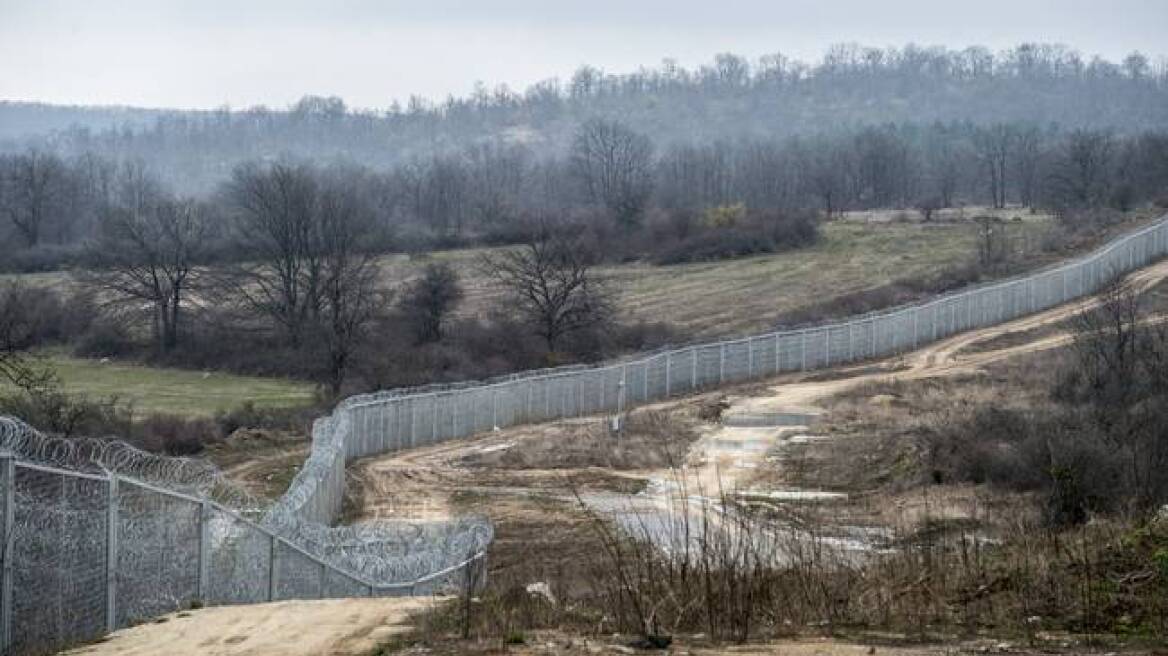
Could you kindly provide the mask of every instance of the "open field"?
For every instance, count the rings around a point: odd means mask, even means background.
[[[152,367],[137,364],[79,358],[57,353],[43,354],[45,362],[57,371],[68,393],[100,398],[117,397],[120,401],[131,404],[137,414],[162,413],[196,417],[209,417],[217,412],[230,410],[250,401],[258,407],[294,407],[312,403],[315,389],[308,383],[282,379],[240,376],[218,372],[202,372]]]
[[[928,224],[880,220],[884,212],[868,212],[823,224],[821,241],[812,247],[786,252],[712,262],[662,266],[640,263],[604,266],[599,270],[619,293],[620,316],[625,320],[673,323],[683,335],[701,339],[762,332],[799,315],[841,316],[854,311],[833,301],[909,281],[932,281],[976,262],[978,233],[970,221],[955,216]],[[393,287],[413,278],[428,261],[445,261],[460,271],[467,293],[459,312],[464,316],[484,316],[496,305],[497,292],[490,287],[478,267],[483,250],[443,251],[420,257],[396,255],[383,258],[383,278]],[[996,210],[1007,222],[1006,229],[1015,252],[1015,270],[1036,268],[1068,256],[1040,249],[1044,238],[1053,228],[1051,217],[1014,210]],[[1150,213],[1135,213],[1127,221],[1071,246],[1076,253],[1088,250],[1110,237],[1152,217]],[[966,219],[977,212],[967,207]]]
[[[618,292],[622,319],[672,323],[697,338],[760,332],[773,326],[783,314],[902,279],[935,276],[955,266],[971,262],[975,256],[975,234],[968,225],[950,224],[923,225],[902,223],[872,224],[837,222],[824,224],[821,242],[807,249],[706,263],[659,266],[643,263],[604,266],[599,270]],[[388,256],[383,263],[384,279],[394,286],[410,279],[429,261],[447,261],[460,271],[468,293],[459,313],[465,316],[485,316],[498,297],[477,267],[483,250],[443,251],[419,258]]]
[[[704,263],[659,266],[641,262],[599,267],[599,271],[618,293],[619,316],[626,321],[668,322],[675,325],[683,336],[698,339],[741,335],[763,331],[803,316],[836,317],[856,312],[853,307],[837,301],[908,281],[919,283],[937,280],[976,262],[978,233],[969,218],[979,214],[993,214],[1003,220],[1014,255],[1012,264],[997,275],[1036,268],[1087,250],[1158,215],[1150,211],[1132,211],[1125,220],[1068,244],[1069,252],[1048,252],[1041,245],[1054,228],[1052,216],[1015,209],[964,208],[942,210],[931,223],[921,223],[914,210],[875,210],[847,213],[844,219],[823,223],[821,241],[810,247],[792,251]],[[485,278],[480,268],[481,257],[492,249],[461,249],[414,255],[397,253],[383,256],[379,262],[385,287],[392,290],[417,277],[426,263],[448,262],[460,273],[466,295],[456,313],[464,317],[485,317],[498,306],[499,293]],[[16,279],[65,290],[75,284],[66,271],[0,276],[0,281]],[[906,300],[903,288],[892,295],[899,302]]]

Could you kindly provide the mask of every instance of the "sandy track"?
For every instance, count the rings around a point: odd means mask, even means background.
[[[965,332],[906,354],[882,360],[874,368],[871,362],[838,369],[830,380],[798,380],[809,376],[779,378],[763,392],[731,399],[727,412],[748,414],[788,412],[817,414],[823,410],[820,404],[824,399],[862,384],[879,380],[914,380],[975,372],[983,366],[1015,356],[1060,347],[1070,342],[1071,336],[1065,333],[1056,333],[1005,348],[974,353],[962,353],[970,345],[1010,333],[1024,332],[1059,322],[1098,305],[1098,297],[1087,298],[995,326]],[[751,478],[766,456],[767,451],[789,433],[800,432],[800,428],[740,428],[723,426],[697,442],[689,454],[687,479],[693,486],[707,494],[740,488]],[[1168,277],[1168,260],[1129,274],[1126,280],[1135,291],[1145,292]],[[818,371],[810,377],[823,375],[824,371]]]
[[[408,616],[436,602],[436,598],[396,598],[392,599],[354,599],[284,602],[244,606],[226,606],[171,614],[156,622],[117,631],[101,642],[65,652],[69,656],[154,656],[247,656],[258,655],[309,656],[366,654],[409,628]]]

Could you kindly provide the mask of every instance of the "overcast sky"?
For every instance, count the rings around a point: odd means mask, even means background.
[[[1168,0],[673,0],[321,0],[0,0],[0,99],[194,108],[255,105],[284,106],[306,93],[341,96],[354,107],[382,108],[413,93],[433,98],[467,94],[478,80],[492,86],[503,82],[516,89],[556,75],[566,79],[577,66],[588,63],[612,72],[623,72],[671,57],[688,66],[709,60],[717,52],[731,51],[751,58],[778,51],[804,59],[817,59],[830,43],[852,41],[878,46],[917,44],[959,47],[978,43],[997,50],[1028,40],[1063,43],[1116,60],[1136,49],[1156,58],[1168,52]]]

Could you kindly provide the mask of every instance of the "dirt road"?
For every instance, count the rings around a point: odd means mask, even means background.
[[[405,615],[433,601],[425,599],[391,600],[349,600],[296,602],[208,609],[170,616],[167,621],[118,631],[105,643],[78,649],[71,654],[135,656],[150,654],[291,654],[364,654],[395,632],[404,630]],[[1015,355],[1058,347],[1069,340],[1066,334],[1035,335],[1023,343],[991,351],[963,352],[968,346],[1009,333],[1024,333],[1062,320],[1098,302],[1090,298],[998,326],[962,334],[902,356],[830,372],[831,379],[824,379],[824,373],[785,375],[763,386],[756,384],[729,393],[730,413],[789,412],[820,412],[825,398],[873,380],[910,380],[966,373]],[[451,512],[453,495],[475,480],[459,462],[466,454],[507,447],[519,440],[547,438],[556,425],[521,427],[367,460],[352,468],[364,491],[365,505],[360,517],[447,517]],[[718,427],[709,429],[694,445],[686,459],[692,477],[710,489],[745,482],[771,446],[795,429]],[[860,646],[831,643],[787,643],[774,647],[753,647],[708,653],[768,654],[772,653],[851,654],[862,651]],[[514,479],[493,489],[499,493],[522,497],[566,472],[530,471],[509,474]],[[1137,289],[1148,289],[1168,277],[1168,260],[1133,274],[1128,278]],[[620,476],[667,480],[672,473],[663,471],[620,472]],[[692,398],[656,404],[660,406],[693,403]],[[237,470],[247,476],[255,473],[250,466]]]
[[[435,598],[397,598],[393,599],[358,599],[282,602],[256,605],[216,607],[172,614],[150,623],[117,631],[101,642],[66,652],[68,656],[257,656],[262,655],[307,656],[368,654],[395,635],[408,630],[407,616],[436,602]]]

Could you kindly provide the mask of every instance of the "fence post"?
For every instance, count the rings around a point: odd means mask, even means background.
[[[410,447],[416,446],[416,422],[415,401],[412,397],[409,401],[410,432]]]
[[[801,371],[806,371],[807,367],[806,337],[806,331],[800,331],[801,364]]]
[[[318,597],[322,599],[326,598],[327,567],[324,562],[321,562],[320,567],[320,576],[319,593]]]
[[[691,391],[697,389],[697,351],[696,347],[691,347]]]
[[[667,351],[665,357],[665,397],[668,398],[671,396],[671,369],[672,351]]]
[[[118,475],[110,473],[107,491],[107,522],[106,557],[106,629],[111,632],[118,628],[116,608],[117,598],[118,540],[119,510],[119,492]]]
[[[207,605],[209,600],[211,559],[210,540],[210,522],[212,510],[210,501],[204,500],[200,505],[199,524],[198,569],[197,598]]]
[[[650,360],[647,359],[643,361],[642,369],[643,383],[643,397],[642,401],[646,403],[649,401],[649,384]]]
[[[824,368],[829,368],[831,365],[831,343],[830,341],[831,329],[830,325],[823,327],[825,337],[824,356]]]
[[[268,593],[268,601],[275,601],[277,594],[277,574],[278,570],[277,566],[278,540],[274,534],[270,534],[270,540],[268,576],[269,580]]]
[[[753,371],[754,367],[754,349],[753,338],[748,338],[748,379],[753,379],[754,375]]]
[[[627,402],[628,378],[628,364],[622,364],[617,403],[618,409],[618,416],[623,410],[622,405]]]
[[[719,345],[720,349],[719,362],[719,384],[723,383],[725,379],[724,376],[725,354],[725,342],[721,342]]]
[[[0,653],[8,653],[12,643],[13,605],[13,577],[15,498],[15,457],[11,451],[0,452],[0,471],[3,499],[0,508],[0,534],[3,566],[0,570]]]
[[[847,362],[854,362],[854,321],[848,321],[848,357]]]
[[[917,350],[917,329],[920,323],[920,307],[912,308],[912,350]]]
[[[782,369],[781,352],[781,333],[775,332],[775,373],[776,375],[780,374]]]

